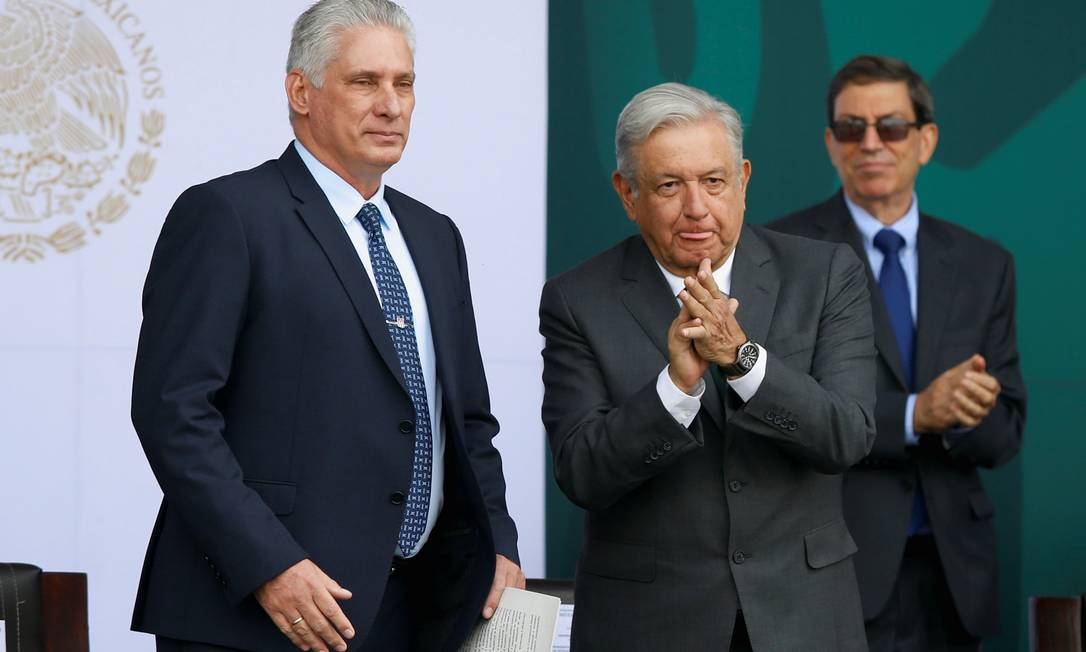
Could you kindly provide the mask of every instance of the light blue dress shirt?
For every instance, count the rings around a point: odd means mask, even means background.
[[[910,207],[904,216],[888,227],[855,203],[844,193],[845,201],[853,220],[861,234],[867,258],[877,281],[884,259],[884,254],[874,246],[874,236],[885,227],[896,232],[904,238],[905,244],[899,252],[900,259],[907,281],[914,327],[916,323],[917,309],[918,256],[917,243],[919,224],[918,200],[914,192]],[[912,427],[917,394],[910,394],[907,399],[904,417],[905,445],[916,445],[919,441]]]
[[[416,547],[409,551],[395,550],[398,556],[414,556],[427,541],[443,505],[443,460],[446,438],[445,427],[442,418],[442,392],[436,373],[436,357],[427,304],[420,279],[404,238],[393,213],[385,199],[385,187],[383,180],[373,196],[367,200],[357,190],[313,156],[300,142],[295,141],[294,145],[306,166],[327,198],[350,239],[377,295],[376,283],[369,251],[369,238],[361,223],[356,217],[365,203],[373,203],[381,213],[381,229],[388,249],[399,270],[409,296],[415,327],[419,358],[425,382],[432,429],[433,452],[430,503],[426,527]]]

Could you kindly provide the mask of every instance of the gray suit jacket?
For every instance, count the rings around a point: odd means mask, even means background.
[[[583,650],[727,650],[740,603],[755,650],[866,650],[861,610],[851,555],[857,550],[843,519],[840,473],[867,454],[874,437],[874,348],[865,268],[849,248],[774,233],[747,224],[734,255],[732,294],[741,302],[737,317],[748,336],[768,350],[766,376],[755,396],[745,405],[726,384],[721,392],[708,373],[701,411],[688,429],[675,421],[662,405],[655,390],[656,378],[667,363],[666,333],[679,308],[643,239],[632,237],[546,284],[541,301],[545,393],[543,411],[558,483],[571,500],[587,510],[585,540],[577,572],[573,646]]]
[[[915,365],[916,389],[923,389],[942,372],[979,352],[986,358],[988,371],[1000,381],[1003,390],[995,408],[979,426],[964,436],[951,436],[949,449],[938,436],[922,436],[920,446],[907,448],[904,443],[904,413],[909,390],[905,383],[900,355],[875,277],[868,271],[877,350],[877,438],[869,455],[845,475],[844,496],[847,521],[860,546],[856,564],[866,618],[872,619],[884,609],[894,586],[903,555],[912,507],[915,478],[920,474],[937,547],[957,611],[966,629],[977,637],[996,633],[999,626],[996,538],[992,520],[994,511],[976,467],[992,467],[1010,460],[1020,449],[1025,420],[1026,398],[1016,343],[1014,263],[1008,251],[951,223],[921,213],[918,240],[917,339]],[[786,232],[850,245],[868,265],[861,238],[840,192],[828,200],[775,222],[770,227]]]

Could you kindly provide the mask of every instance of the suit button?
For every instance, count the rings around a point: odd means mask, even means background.
[[[659,453],[657,451],[653,451],[649,456],[652,461],[657,461],[660,457]]]
[[[729,482],[729,489],[733,492],[737,493],[742,491],[743,487],[743,483],[737,480],[733,480]]]
[[[404,493],[398,491],[394,492],[390,495],[390,502],[395,505],[402,505],[406,497]]]
[[[664,451],[671,451],[673,447],[672,443],[670,442],[665,442],[662,447]]]
[[[399,431],[403,434],[413,434],[415,427],[413,422],[409,420],[402,420],[399,424]]]
[[[648,456],[647,456],[643,458],[644,463],[646,464],[650,464],[652,463],[652,459]]]
[[[743,564],[747,558],[746,554],[742,550],[737,550],[732,554],[732,559],[735,564]]]

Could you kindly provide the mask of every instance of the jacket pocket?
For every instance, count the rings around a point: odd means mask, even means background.
[[[976,490],[969,494],[969,501],[972,513],[975,519],[982,520],[991,518],[994,514],[994,508],[989,498],[983,490]]]
[[[286,515],[292,513],[295,505],[296,489],[296,484],[289,482],[245,479],[244,483],[256,492],[272,511],[275,515]]]
[[[854,554],[858,549],[843,520],[835,520],[808,532],[804,537],[807,563],[813,570],[825,567],[840,561]]]
[[[655,578],[655,547],[651,544],[628,543],[614,542],[594,539],[587,542],[581,561],[580,568],[583,572],[603,577],[641,582],[652,582]]]

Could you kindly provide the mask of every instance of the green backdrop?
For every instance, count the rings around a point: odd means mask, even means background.
[[[609,184],[614,165],[613,132],[618,112],[635,92],[662,81],[680,81],[707,89],[739,109],[747,129],[745,154],[754,164],[746,219],[760,223],[827,197],[838,185],[821,141],[825,122],[825,90],[833,71],[854,55],[869,52],[907,59],[932,85],[941,139],[935,158],[921,173],[918,190],[922,208],[998,241],[1014,253],[1018,268],[1019,345],[1029,394],[1027,430],[1022,453],[1008,465],[983,475],[996,506],[1002,570],[1003,636],[986,644],[986,650],[1026,650],[1026,600],[1029,595],[1086,593],[1086,488],[1081,469],[1086,461],[1086,352],[1078,343],[1084,319],[1081,260],[1086,246],[1086,183],[1082,180],[1086,150],[1086,3],[1082,0],[919,0],[904,4],[834,0],[799,2],[780,0],[551,0],[549,28],[548,277],[561,272],[633,232]],[[582,514],[547,480],[547,572],[550,577],[572,577],[579,549]]]

